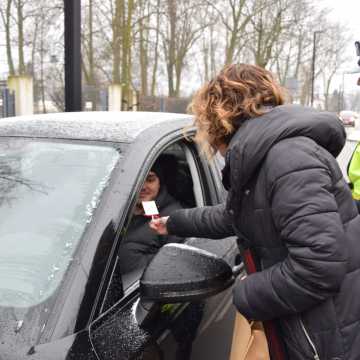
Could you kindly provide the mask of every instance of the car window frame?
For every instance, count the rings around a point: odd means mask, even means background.
[[[209,164],[210,171],[213,182],[217,190],[219,198],[219,203],[225,202],[227,197],[228,192],[227,191],[224,187],[222,181],[222,169],[224,168],[225,164],[225,160],[223,156],[218,152],[217,152],[214,157]]]
[[[177,143],[184,149],[186,156],[191,156],[191,165],[187,160],[193,181],[194,181],[194,176],[197,177],[197,189],[194,182],[194,197],[196,190],[199,198],[201,190],[202,201],[203,205],[209,205],[219,203],[219,196],[218,191],[215,185],[207,162],[200,154],[199,148],[191,142],[187,142],[184,138],[182,133],[171,134],[168,139],[151,151],[144,160],[142,170],[138,175],[136,188],[138,192],[141,188],[145,180],[147,174],[156,160],[168,147]],[[106,289],[101,299],[98,299],[97,311],[93,315],[93,319],[100,316],[117,306],[121,306],[137,296],[139,291],[139,279],[125,289],[122,297],[114,302],[109,308],[104,309],[107,294],[111,286],[114,274],[118,265],[117,251],[112,251],[111,255],[116,258],[108,260],[114,264],[110,271],[111,275],[107,284]],[[135,196],[127,208],[124,218],[127,218],[135,205]],[[120,244],[121,233],[124,223],[117,228],[116,235],[117,239]],[[115,243],[116,248],[120,245]],[[210,194],[215,195],[215,197]]]
[[[198,167],[198,171],[202,174],[201,178],[207,179],[207,183],[204,189],[205,197],[205,205],[213,205],[218,204],[224,201],[224,191],[226,196],[226,191],[223,186],[221,180],[221,170],[216,161],[217,153],[214,158],[208,159],[203,153],[198,145],[195,145],[192,150],[194,155],[197,159]]]
[[[184,152],[187,163],[189,167],[190,172],[193,183],[193,189],[195,201],[195,205],[198,206],[204,206],[205,199],[204,198],[204,185],[201,180],[197,163],[193,153],[189,147],[184,144],[180,144]]]
[[[102,280],[99,286],[92,305],[92,309],[86,327],[87,327],[97,318],[102,316],[102,309],[104,304],[105,296],[108,291],[112,277],[117,265],[117,253],[121,237],[121,231],[126,221],[127,215],[135,205],[136,199],[136,195],[140,190],[148,172],[153,163],[149,163],[149,159],[156,159],[157,155],[164,149],[171,144],[179,140],[184,138],[183,129],[176,126],[160,138],[155,142],[150,143],[150,146],[143,146],[144,136],[138,138],[131,146],[138,154],[141,147],[140,156],[144,150],[147,156],[141,157],[142,161],[139,167],[140,170],[136,173],[137,179],[134,180],[131,189],[130,196],[127,198],[123,208],[118,207],[119,213],[113,217],[114,224],[116,228],[113,238],[113,245],[107,260],[107,265],[104,272],[101,276]],[[105,310],[105,313],[115,306],[120,305],[127,302],[128,297],[125,293],[124,296],[113,304],[110,308]],[[112,186],[119,188],[118,182],[119,174],[114,176]],[[190,135],[196,130],[190,127],[188,131]],[[118,170],[122,173],[124,170],[124,163]],[[114,199],[106,198],[108,202],[113,203]],[[135,292],[139,287],[133,286]],[[106,209],[106,202],[102,204]],[[120,192],[116,191],[120,194],[115,196],[121,197]]]

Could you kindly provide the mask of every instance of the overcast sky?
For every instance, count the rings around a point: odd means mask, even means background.
[[[329,8],[331,11],[330,15],[332,19],[339,21],[347,27],[349,31],[350,42],[346,50],[350,60],[348,64],[344,67],[343,71],[352,71],[358,69],[360,70],[360,67],[357,67],[357,59],[354,45],[355,41],[360,41],[360,0],[319,0],[319,6]],[[356,74],[352,75],[348,74],[344,78],[344,82],[345,92],[350,91],[359,91],[359,87],[356,86],[357,80],[360,74]],[[340,73],[337,78],[334,79],[333,87],[338,87],[337,83],[342,82],[342,76]]]
[[[322,7],[328,7],[331,11],[331,17],[336,20],[340,21],[349,28],[352,38],[353,42],[357,40],[360,41],[360,0],[320,0],[319,5]]]
[[[347,49],[351,60],[350,65],[352,69],[356,67],[356,62],[355,47],[354,45],[355,41],[360,41],[360,0],[320,0],[319,6],[328,8],[331,10],[329,16],[333,19],[338,21],[348,28],[349,32],[350,42]]]

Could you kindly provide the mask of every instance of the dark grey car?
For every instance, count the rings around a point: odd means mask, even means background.
[[[211,252],[217,257],[181,246],[167,248],[150,265],[151,269],[139,281],[144,269],[124,274],[118,259],[118,251],[135,204],[137,195],[149,170],[159,155],[167,154],[177,160],[177,170],[171,173],[170,192],[185,207],[217,204],[225,198],[216,161],[209,163],[205,161],[194,144],[184,139],[183,128],[191,125],[191,118],[186,115],[158,113],[83,113],[53,114],[4,119],[0,123],[0,274],[0,359],[75,360],[152,359],[227,359],[230,353],[235,310],[232,305],[231,286],[234,276],[229,270],[236,262],[238,251],[235,239],[229,238],[218,241],[206,239],[186,239],[186,244]],[[182,283],[178,272],[171,278],[171,269],[180,268],[186,278],[186,263],[190,254],[195,263],[208,260],[216,264],[214,269],[202,274],[199,280],[188,278]],[[169,286],[161,275],[157,278],[157,270],[169,273],[170,285],[175,286],[172,297],[164,295]],[[167,250],[177,254],[169,267]],[[223,277],[219,285],[219,268]],[[192,293],[190,289],[186,281],[192,284]]]

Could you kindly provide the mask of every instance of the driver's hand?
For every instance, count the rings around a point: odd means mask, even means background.
[[[162,235],[168,235],[166,224],[169,217],[167,215],[166,217],[156,218],[157,219],[152,219],[149,223],[150,228],[154,230],[157,234]]]

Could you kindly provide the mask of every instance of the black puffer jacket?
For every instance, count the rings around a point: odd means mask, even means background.
[[[165,236],[157,235],[149,226],[149,217],[142,215],[134,215],[131,220],[119,248],[119,258],[122,272],[127,273],[136,269],[144,269],[150,261],[162,246],[167,243],[178,242],[183,242],[182,238],[172,235]],[[168,193],[165,186],[162,186],[159,194],[155,200],[160,214],[162,216],[168,216],[174,211],[182,208],[180,204]]]
[[[334,158],[338,155],[345,142],[345,131],[335,115],[298,106],[278,106],[261,117],[246,121],[233,137],[226,158],[223,182],[230,186],[227,206],[208,207],[175,212],[169,219],[168,230],[181,236],[196,236],[220,238],[236,233],[244,244],[248,242],[259,263],[262,270],[237,283],[234,292],[234,302],[239,311],[248,318],[258,320],[279,319],[290,360],[311,359],[331,360],[340,359],[359,360],[360,353],[360,219],[349,189]]]

